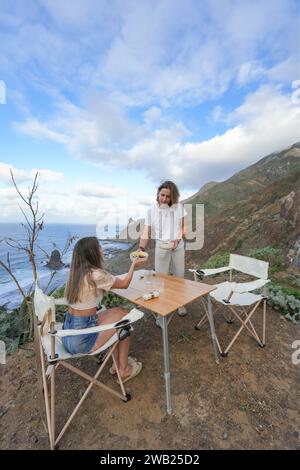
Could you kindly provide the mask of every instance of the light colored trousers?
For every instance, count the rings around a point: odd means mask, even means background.
[[[172,274],[178,277],[184,277],[185,269],[185,256],[184,243],[185,242],[181,241],[178,246],[175,250],[171,250],[161,249],[159,246],[159,241],[156,241],[155,252],[155,271],[165,274]]]

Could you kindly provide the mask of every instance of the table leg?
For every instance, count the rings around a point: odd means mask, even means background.
[[[170,416],[172,413],[171,391],[170,376],[169,355],[168,340],[168,326],[167,317],[165,316],[161,317],[162,323],[163,348],[164,356],[164,372],[165,380],[166,396],[167,408],[167,412]]]
[[[212,310],[211,299],[209,294],[207,295],[208,307],[208,316],[210,327],[212,342],[213,346],[213,350],[215,358],[216,363],[218,364],[219,362],[219,358],[217,349],[216,338],[215,328]]]

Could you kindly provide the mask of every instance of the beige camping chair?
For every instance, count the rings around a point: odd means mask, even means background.
[[[142,318],[143,313],[134,307],[122,320],[116,323],[99,326],[83,329],[76,329],[66,330],[62,329],[62,323],[56,323],[55,304],[66,304],[65,299],[58,299],[45,295],[41,289],[36,285],[34,296],[35,330],[35,338],[37,350],[38,369],[41,369],[42,381],[42,388],[44,396],[46,411],[47,425],[51,449],[55,448],[82,404],[93,385],[97,385],[102,389],[111,393],[125,402],[129,401],[131,398],[130,394],[126,392],[114,357],[114,351],[120,341],[129,335],[133,329],[131,325],[134,322]],[[59,433],[56,437],[55,388],[56,369],[61,366],[77,374],[90,382],[87,388]],[[116,329],[116,333],[100,348],[92,353],[88,354],[77,354],[73,355],[68,353],[63,346],[61,339],[64,336],[79,335],[99,332],[110,329]],[[101,365],[93,377],[69,363],[69,360],[85,356],[98,356],[101,352],[105,356],[102,358]],[[102,371],[108,362],[110,357],[112,357],[118,378],[120,388],[120,392],[111,388],[99,381],[99,377]],[[50,391],[48,388],[48,378],[50,381]]]
[[[206,276],[214,275],[228,271],[230,272],[230,281],[223,282],[216,285],[217,289],[211,292],[210,295],[214,305],[214,315],[219,311],[225,316],[227,323],[232,323],[235,317],[241,324],[239,329],[226,347],[223,350],[217,337],[216,339],[217,345],[220,353],[223,357],[227,357],[229,351],[244,329],[257,341],[260,347],[265,347],[266,323],[266,302],[267,298],[264,289],[265,285],[269,282],[268,275],[268,263],[264,261],[236,254],[230,254],[229,266],[213,269],[190,269],[193,274],[196,281],[202,280]],[[263,304],[262,337],[259,336],[252,322],[252,318],[262,302]],[[256,279],[254,281],[240,283],[232,282],[232,275],[233,271],[246,274]],[[208,312],[205,303],[203,302],[205,313],[195,327],[198,331],[208,318]],[[263,288],[263,292],[257,293],[253,293],[253,291],[261,291]]]

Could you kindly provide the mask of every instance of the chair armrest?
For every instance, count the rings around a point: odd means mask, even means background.
[[[84,335],[93,333],[97,333],[101,331],[105,331],[113,329],[119,330],[130,325],[143,317],[144,313],[134,307],[130,312],[117,322],[109,324],[99,325],[94,327],[81,329],[64,329],[58,330],[54,333],[52,335],[60,337],[69,336]]]
[[[189,269],[190,272],[196,273],[196,275],[203,276],[208,276],[221,273],[224,272],[229,271],[231,268],[227,266],[228,267],[223,267],[212,269]]]
[[[233,292],[240,293],[250,292],[254,290],[259,289],[266,285],[266,284],[270,282],[270,280],[262,279],[258,279],[256,280],[244,283],[235,283],[235,284],[232,288]]]

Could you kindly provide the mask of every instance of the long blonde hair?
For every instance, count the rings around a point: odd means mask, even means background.
[[[85,237],[77,241],[73,251],[71,265],[69,274],[65,289],[64,295],[70,305],[81,301],[80,296],[85,278],[87,279],[88,285],[94,289],[96,294],[96,285],[92,278],[92,269],[103,269],[103,254],[98,239],[95,237]]]

